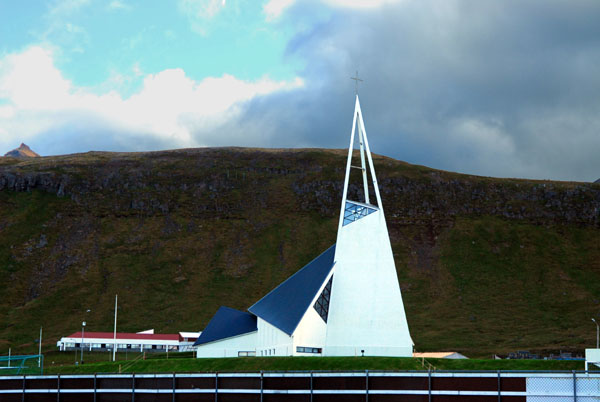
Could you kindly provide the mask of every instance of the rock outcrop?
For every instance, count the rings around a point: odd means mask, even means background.
[[[23,143],[19,146],[19,147],[8,152],[4,155],[5,157],[22,158],[33,158],[40,157],[40,155],[33,151],[30,147]]]
[[[23,191],[42,190],[62,197],[67,196],[86,207],[118,215],[136,213],[163,215],[179,208],[188,208],[198,215],[217,213],[226,217],[245,209],[250,201],[260,208],[267,204],[267,195],[260,192],[260,183],[280,177],[288,181],[299,209],[318,211],[322,216],[335,217],[339,211],[343,160],[337,153],[323,152],[318,161],[313,160],[315,151],[280,151],[221,149],[201,149],[133,154],[92,153],[65,157],[65,159],[24,166],[17,164],[0,166],[0,190]],[[572,223],[600,226],[600,186],[591,183],[559,182],[492,178],[464,175],[411,166],[387,158],[377,157],[378,179],[388,217],[391,221],[414,223],[421,221],[444,220],[466,215],[477,216],[487,215],[538,223]],[[360,186],[350,186],[350,197],[360,200]],[[239,200],[234,194],[242,190],[249,199]],[[198,201],[189,204],[190,198]]]

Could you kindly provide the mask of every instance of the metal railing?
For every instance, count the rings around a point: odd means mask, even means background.
[[[367,402],[370,395],[390,395],[421,396],[421,400],[436,401],[437,397],[458,396],[474,396],[497,397],[499,402],[504,397],[521,397],[529,401],[561,402],[566,401],[588,402],[600,400],[600,372],[486,371],[471,372],[455,371],[425,371],[390,372],[364,371],[333,372],[319,371],[285,372],[164,374],[106,374],[84,375],[8,376],[0,377],[0,396],[13,394],[46,394],[49,400],[57,400],[61,394],[95,395],[120,395],[118,400],[135,400],[135,394],[150,394],[171,395],[174,402],[179,394],[213,394],[217,402],[221,394],[247,396],[262,400],[264,395],[269,395],[269,400],[276,400],[286,395],[305,395],[308,402],[313,396],[344,395],[363,396]]]

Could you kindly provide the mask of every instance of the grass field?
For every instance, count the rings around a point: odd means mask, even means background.
[[[43,372],[49,374],[104,373],[160,373],[183,372],[238,372],[279,371],[332,370],[341,371],[364,370],[428,370],[421,359],[409,358],[363,357],[301,357],[207,358],[203,359],[187,358],[168,358],[141,359],[125,361],[88,363],[81,365],[47,366]],[[581,361],[529,360],[483,360],[469,359],[463,360],[441,359],[429,359],[425,360],[437,370],[583,370],[585,364]]]

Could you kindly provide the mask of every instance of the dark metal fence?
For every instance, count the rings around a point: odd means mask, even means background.
[[[548,402],[588,402],[600,400],[600,373],[578,372],[454,372],[444,371],[422,372],[364,372],[281,372],[235,373],[159,374],[108,374],[86,375],[14,376],[0,377],[0,401],[44,401],[76,401],[87,402],[123,401],[140,402],[150,401],[163,402],[205,401],[217,402],[242,401],[268,402],[289,401],[317,402],[322,401],[353,401],[370,402],[387,401],[444,402],[448,401],[495,402],[541,401]]]

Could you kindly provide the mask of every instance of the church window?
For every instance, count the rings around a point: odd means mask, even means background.
[[[377,211],[375,208],[371,208],[367,206],[355,203],[351,201],[346,201],[344,214],[343,227],[370,214]]]
[[[321,294],[315,303],[314,308],[322,319],[327,323],[328,314],[330,297],[331,293],[332,280],[333,276],[332,275],[327,283]]]
[[[299,346],[296,349],[297,353],[322,353],[322,348],[305,347]]]

